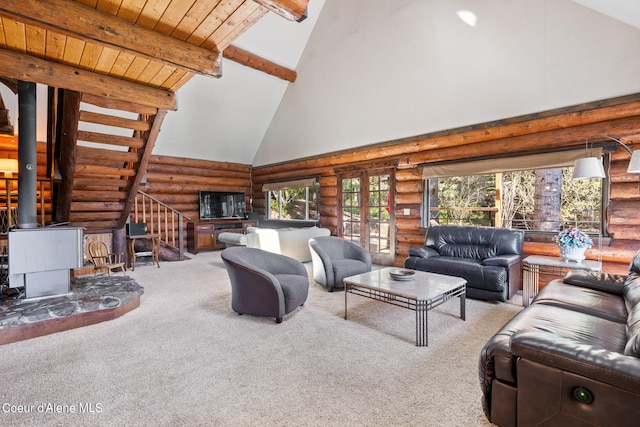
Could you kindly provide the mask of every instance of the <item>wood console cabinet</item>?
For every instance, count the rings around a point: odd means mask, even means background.
[[[187,224],[187,230],[188,248],[190,252],[195,254],[202,250],[206,250],[221,249],[225,248],[225,243],[218,243],[217,236],[223,232],[232,232],[245,233],[247,227],[252,226],[257,226],[257,220],[223,219],[207,220],[192,221]]]

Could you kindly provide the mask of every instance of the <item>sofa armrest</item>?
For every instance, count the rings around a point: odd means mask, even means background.
[[[434,249],[430,247],[425,246],[423,247],[411,248],[408,252],[409,256],[412,256],[420,258],[428,258],[432,257],[439,256],[439,253]]]
[[[563,282],[569,284],[602,291],[619,295],[623,295],[624,284],[627,276],[598,272],[579,270],[570,270],[564,277]]]
[[[511,352],[515,356],[579,375],[618,387],[636,393],[640,393],[640,359],[620,353],[609,351],[573,341],[548,332],[527,330],[514,333],[511,339]]]
[[[521,256],[518,254],[511,254],[507,255],[500,255],[493,257],[484,259],[482,262],[482,265],[501,266],[507,268],[511,267],[513,265],[518,264],[521,260]]]

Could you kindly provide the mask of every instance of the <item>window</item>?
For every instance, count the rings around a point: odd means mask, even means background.
[[[306,180],[301,180],[279,183],[275,183],[263,186],[267,191],[266,198],[269,202],[267,217],[273,220],[319,220],[318,204],[320,187],[316,180],[314,179],[310,181]]]
[[[591,234],[603,234],[604,226],[602,213],[606,202],[603,191],[607,183],[599,179],[576,181],[572,179],[573,166],[546,168],[461,176],[450,176],[426,179],[424,205],[423,225],[436,224],[454,224],[491,226],[513,228],[534,232],[551,232],[555,233],[564,228],[575,226]]]

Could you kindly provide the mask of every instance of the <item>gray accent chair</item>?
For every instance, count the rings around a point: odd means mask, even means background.
[[[284,315],[289,313],[305,303],[308,296],[309,282],[308,272],[302,263],[290,257],[265,251],[257,248],[231,247],[221,251],[221,257],[230,278],[232,293],[232,309],[239,314],[275,317],[277,323],[281,323]]]
[[[372,262],[371,255],[368,251],[356,244],[339,237],[333,236],[324,236],[322,237],[316,237],[309,240],[309,246],[312,258],[313,273],[313,277],[315,281],[329,288],[329,293],[338,288],[344,288],[343,278],[371,271],[372,267]]]

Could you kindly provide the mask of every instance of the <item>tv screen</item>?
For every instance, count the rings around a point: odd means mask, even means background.
[[[199,201],[200,213],[200,219],[233,218],[246,218],[246,198],[245,193],[240,192],[200,191]]]

